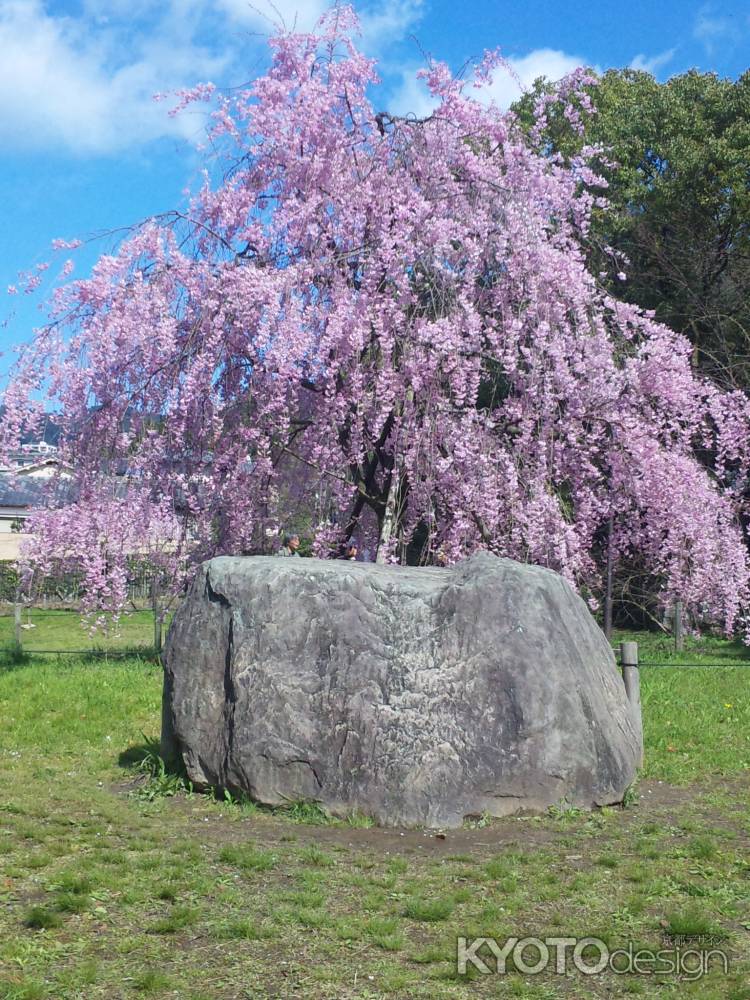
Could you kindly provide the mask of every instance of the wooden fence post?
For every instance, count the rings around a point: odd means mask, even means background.
[[[677,600],[674,605],[673,622],[674,646],[676,652],[682,652],[684,647],[683,622],[683,604],[681,600]]]
[[[628,700],[632,708],[639,727],[642,741],[642,709],[641,705],[638,648],[637,642],[628,641],[620,643],[620,656],[622,668],[622,676]],[[643,749],[641,749],[641,755],[639,766],[643,766]]]

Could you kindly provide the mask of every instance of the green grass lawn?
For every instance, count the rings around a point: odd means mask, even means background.
[[[154,630],[153,615],[150,610],[137,610],[122,615],[116,626],[106,631],[98,631],[92,634],[86,624],[82,622],[78,614],[70,611],[32,608],[23,610],[22,647],[30,652],[43,651],[63,652],[87,650],[121,652],[126,651],[151,650],[154,642]],[[0,616],[0,647],[10,645],[14,640],[14,619],[12,611]]]
[[[629,640],[636,641],[639,647],[639,660],[646,664],[658,663],[664,665],[673,665],[703,663],[746,666],[750,669],[750,648],[739,640],[730,641],[708,635],[698,637],[686,636],[684,640],[684,649],[678,653],[674,651],[674,640],[670,635],[650,632],[628,632],[616,629],[613,639],[613,645],[617,648],[620,642]]]
[[[440,839],[429,832],[373,829],[363,817],[331,823],[314,807],[298,806],[285,813],[190,793],[171,775],[160,773],[148,742],[158,734],[161,676],[155,663],[134,657],[105,661],[33,656],[26,662],[0,664],[0,1000],[177,997],[186,1000],[381,998],[537,998],[687,997],[702,1000],[750,1000],[750,669],[644,667],[642,681],[646,746],[645,770],[626,808],[477,822]],[[595,936],[616,947],[628,941],[663,948],[669,932],[724,934],[731,967],[691,982],[674,976],[511,974],[463,977],[456,973],[456,936]]]

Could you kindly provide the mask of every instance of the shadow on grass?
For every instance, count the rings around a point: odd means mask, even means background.
[[[82,662],[87,663],[110,659],[114,660],[133,659],[161,666],[160,655],[152,646],[137,646],[121,647],[114,650],[108,650],[104,648],[95,648],[77,655]]]
[[[118,765],[125,769],[141,768],[146,762],[150,761],[159,756],[160,745],[158,739],[144,736],[143,741],[132,745],[120,753],[118,757]]]
[[[135,787],[132,793],[135,797],[151,801],[157,798],[174,796],[180,793],[197,793],[226,807],[236,807],[247,813],[255,813],[283,817],[294,823],[309,825],[341,825],[344,821],[335,818],[315,801],[291,801],[283,806],[271,806],[257,802],[245,793],[212,786],[196,790],[189,779],[182,758],[166,760],[160,756],[160,740],[143,735],[143,740],[126,748],[118,755],[118,766],[135,774]],[[350,826],[373,826],[374,822],[356,812],[347,819]]]
[[[150,801],[162,797],[171,797],[181,792],[192,792],[192,785],[189,780],[182,760],[178,758],[166,760],[160,755],[160,739],[147,737],[144,733],[143,742],[130,746],[118,755],[118,766],[135,773],[136,787],[133,792],[136,797]]]
[[[12,643],[0,648],[0,672],[6,672],[28,666],[32,660],[32,655],[21,647]]]
[[[187,774],[182,760],[178,757],[167,760],[161,757],[159,737],[150,737],[142,733],[143,740],[130,746],[118,754],[118,767],[129,770],[138,770],[153,776],[160,774],[173,775],[187,780]]]

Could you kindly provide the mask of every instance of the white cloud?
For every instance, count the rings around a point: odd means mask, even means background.
[[[531,87],[537,78],[544,77],[555,82],[579,67],[589,64],[581,57],[567,54],[563,51],[544,48],[532,51],[526,56],[506,59],[507,67],[497,67],[490,83],[472,92],[473,96],[486,103],[494,103],[505,110],[524,92]],[[426,117],[433,110],[437,103],[422,80],[416,78],[417,67],[402,71],[400,84],[396,87],[389,102],[389,110],[396,114]]]
[[[361,9],[360,14],[364,47],[368,50],[378,50],[404,38],[417,24],[423,16],[423,0],[383,0]]]
[[[544,48],[535,50],[523,57],[508,58],[509,69],[499,68],[495,71],[491,83],[478,91],[479,97],[503,108],[509,107],[523,92],[531,87],[537,78],[544,77],[551,81],[556,82],[579,67],[589,65],[587,61],[581,57],[568,54],[560,50]]]
[[[83,10],[86,15],[99,23],[105,24],[121,20],[136,20],[149,13],[153,8],[153,0],[83,0]]]
[[[304,31],[312,30],[323,13],[333,5],[334,0],[217,0],[218,5],[235,23],[268,31],[277,26]],[[384,46],[402,39],[421,19],[423,12],[423,0],[366,0],[355,4],[361,27],[361,43],[364,49],[369,52],[380,50]]]
[[[674,47],[649,58],[642,53],[635,56],[629,65],[631,69],[645,72],[656,75],[660,69],[672,61],[676,52],[676,48]]]
[[[401,71],[401,81],[396,87],[387,103],[387,108],[381,108],[377,110],[386,110],[393,114],[421,118],[429,116],[438,103],[428,89],[423,80],[417,78],[416,74],[420,66],[415,66]]]
[[[693,36],[703,44],[708,54],[713,55],[721,44],[732,45],[740,41],[746,29],[731,15],[724,15],[716,13],[712,4],[705,4],[699,11],[696,17],[693,28]]]
[[[257,0],[218,0],[218,6],[226,12],[232,19],[241,24],[271,30],[278,25],[289,30],[310,31],[329,5],[325,0]]]
[[[280,25],[287,29],[310,30],[330,4],[329,0],[82,0],[79,16],[56,14],[54,0],[0,0],[0,133],[6,148],[64,149],[85,154],[106,154],[165,136],[198,137],[201,123],[193,114],[168,118],[165,105],[152,101],[156,92],[170,92],[210,80],[221,86],[238,85],[262,70],[265,57],[262,39]],[[421,17],[423,0],[364,0],[360,7],[363,47],[370,52],[382,52],[405,36]]]
[[[194,83],[221,71],[226,61],[195,44],[179,47],[155,25],[153,32],[135,38],[130,50],[123,54],[121,34],[112,29],[91,30],[91,23],[47,14],[40,0],[5,0],[0,8],[0,128],[6,146],[63,148],[82,153],[109,152],[166,135],[193,134],[195,122],[168,119],[163,108],[152,101],[154,92]]]

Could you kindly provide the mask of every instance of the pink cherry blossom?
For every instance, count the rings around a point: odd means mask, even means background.
[[[611,517],[617,564],[640,565],[665,604],[679,596],[698,617],[730,631],[743,627],[750,575],[742,522],[748,479],[749,406],[744,395],[722,393],[691,369],[689,343],[645,313],[608,295],[584,264],[591,209],[602,204],[604,188],[584,158],[569,166],[536,151],[510,115],[476,100],[476,88],[435,62],[423,72],[438,107],[427,119],[399,118],[379,110],[375,64],[356,49],[354,14],[340,8],[322,19],[315,33],[280,33],[271,40],[271,69],[244,90],[223,98],[208,84],[180,94],[180,109],[195,101],[211,101],[211,151],[203,185],[185,209],[136,225],[116,253],[102,256],[89,277],[63,286],[54,297],[50,322],[23,351],[6,394],[1,443],[7,452],[47,406],[60,413],[63,458],[75,469],[72,482],[51,484],[47,509],[35,516],[26,557],[32,568],[60,558],[83,568],[91,609],[122,607],[127,559],[138,551],[159,562],[177,590],[191,564],[219,553],[272,551],[279,531],[294,519],[306,519],[316,553],[325,555],[352,533],[381,560],[397,560],[452,561],[478,548],[555,568],[595,602],[602,592],[603,536]],[[561,101],[574,125],[590,112],[579,72],[538,103],[541,124],[552,100]],[[472,78],[487,79],[498,57],[489,55]]]

